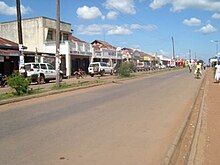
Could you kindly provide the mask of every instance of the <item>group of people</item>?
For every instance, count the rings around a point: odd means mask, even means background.
[[[206,70],[205,69],[205,65],[204,67],[201,63],[197,63],[195,66],[194,74],[196,78],[198,78],[202,76],[202,69]],[[191,73],[193,69],[193,64],[191,63],[188,64],[189,72]]]
[[[202,72],[203,68],[205,71],[205,65],[200,64],[202,63],[198,63],[195,65],[195,69],[194,74],[197,79],[199,75],[199,77],[202,76]],[[214,77],[216,82],[219,82],[220,80],[220,62],[217,62],[217,65],[215,67],[215,72]],[[190,63],[188,64],[189,72],[191,73],[193,69],[193,67],[192,63]]]
[[[74,76],[75,75],[77,79],[80,78],[84,78],[86,75],[85,71],[80,68],[78,70],[74,72]]]

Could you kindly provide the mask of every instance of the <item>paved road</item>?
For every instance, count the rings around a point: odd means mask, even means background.
[[[141,78],[121,83],[114,84],[56,95],[50,96],[44,98],[31,100],[9,105],[0,106],[0,163],[6,165],[22,165],[26,164],[31,165],[65,164],[88,165],[128,165],[161,164],[161,163],[170,144],[173,140],[183,120],[191,105],[197,89],[202,80],[196,80],[185,70],[174,72],[148,78]]]

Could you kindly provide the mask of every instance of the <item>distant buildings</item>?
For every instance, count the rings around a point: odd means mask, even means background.
[[[122,56],[120,50],[119,50],[114,46],[113,46],[108,43],[104,41],[99,40],[95,40],[90,44],[92,44],[94,51],[94,52],[93,56],[92,61],[99,62],[97,61],[102,61],[112,64],[118,62],[120,62],[122,60]]]
[[[164,64],[168,64],[170,59],[166,58],[162,56],[158,58],[144,52],[137,50],[129,48],[120,48],[112,45],[105,41],[95,40],[91,43],[79,39],[72,35],[71,28],[71,24],[66,22],[60,22],[60,53],[61,69],[64,73],[68,77],[72,75],[75,71],[81,68],[87,72],[88,67],[90,62],[97,61],[103,61],[113,65],[117,63],[121,63],[123,61],[133,61],[134,63],[141,62],[145,62],[151,65],[158,63],[158,59]],[[37,18],[24,19],[22,20],[23,44],[28,48],[24,51],[25,59],[24,57],[25,62],[46,62],[55,65],[55,60],[56,46],[55,42],[56,30],[56,20],[51,18],[43,17],[35,17]],[[10,57],[14,63],[13,68],[17,70],[19,65],[19,57],[18,44],[17,25],[17,21],[1,22],[0,25],[0,35],[1,39],[6,41],[12,45],[11,50],[7,50],[9,54],[14,53],[13,57],[10,55],[5,55],[1,49],[0,54],[0,71],[3,72],[2,68],[9,67],[7,63],[2,64],[2,61],[6,62]]]

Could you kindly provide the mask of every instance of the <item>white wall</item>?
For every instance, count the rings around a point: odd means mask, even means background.
[[[42,17],[37,17],[39,18],[27,19],[22,20],[23,43],[23,44],[28,47],[27,51],[31,51],[35,52],[37,47],[38,52],[43,52],[44,50],[44,44],[46,37],[48,29],[49,28],[56,29],[56,21],[54,20]],[[0,37],[10,40],[14,42],[18,43],[17,24],[17,22],[16,21],[12,21],[13,22],[0,23]],[[62,23],[60,24],[61,28],[61,31],[65,31],[66,32],[71,33],[71,25],[69,24]]]

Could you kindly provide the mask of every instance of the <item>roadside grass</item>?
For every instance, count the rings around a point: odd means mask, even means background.
[[[46,90],[43,88],[32,89],[32,88],[28,90],[28,93],[18,96],[15,91],[13,91],[5,93],[0,93],[0,101],[9,99],[21,97],[38,94],[55,90],[60,90],[73,88],[71,89],[77,89],[81,87],[84,87],[89,86],[87,87],[94,85],[100,85],[108,81],[101,79],[99,76],[98,79],[91,81],[86,81],[78,80],[78,82],[67,84],[69,83],[65,83],[65,82],[60,84],[60,87],[57,87],[55,83],[49,90]],[[157,70],[156,70],[148,72],[138,72],[138,75],[137,72],[132,73],[127,77],[121,76],[119,75],[115,77],[115,79],[124,81],[122,80],[133,79],[139,77],[142,75],[147,75],[156,74],[162,72],[174,70],[184,69],[182,68],[169,68],[171,69]]]
[[[38,94],[43,92],[43,88],[39,88],[35,89],[30,89],[27,94],[19,95],[17,95],[17,93],[13,91],[9,92],[3,93],[0,94],[0,100],[2,100],[14,98],[25,96],[31,95]]]
[[[80,87],[87,86],[95,84],[100,84],[104,82],[105,81],[98,79],[100,80],[88,81],[80,81],[80,80],[76,83],[66,84],[68,83],[61,83],[59,87],[58,87],[55,85],[54,84],[51,88],[51,90],[60,90],[70,88],[75,88]]]

